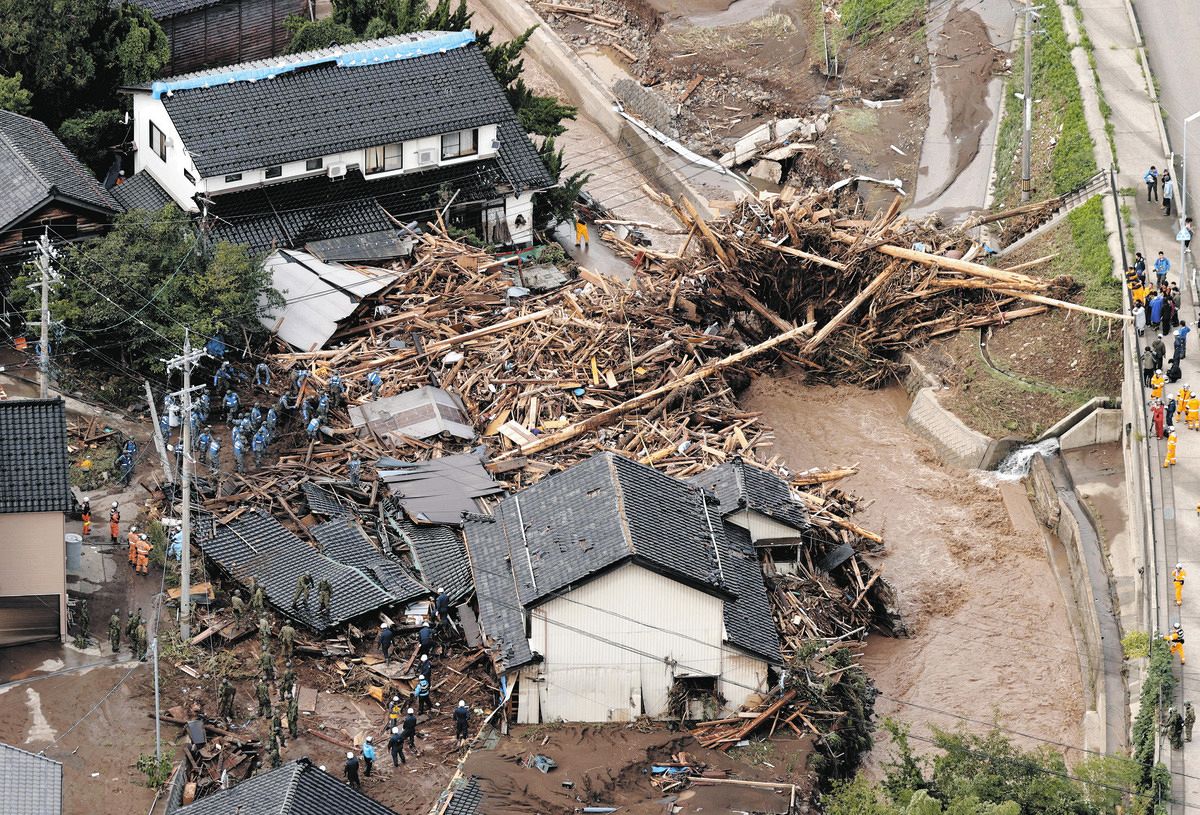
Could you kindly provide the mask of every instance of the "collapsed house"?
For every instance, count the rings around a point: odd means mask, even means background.
[[[770,670],[781,664],[779,640],[750,535],[743,527],[725,521],[719,500],[703,488],[673,478],[617,454],[605,451],[500,502],[491,516],[470,516],[464,527],[485,641],[492,645],[497,672],[514,686],[518,722],[563,721],[630,721],[642,715],[669,717],[674,697],[692,690],[705,693],[734,710],[768,687]]]
[[[419,32],[281,56],[173,76],[127,89],[133,94],[135,180],[147,175],[166,197],[186,211],[211,216],[212,236],[261,251],[353,237],[379,242],[388,258],[405,221],[442,219],[456,227],[474,229],[485,241],[498,245],[527,245],[533,240],[532,194],[554,184],[470,31]]]

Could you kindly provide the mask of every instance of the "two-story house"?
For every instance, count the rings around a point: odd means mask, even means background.
[[[553,183],[470,32],[423,32],[261,60],[171,77],[133,88],[135,166],[134,186],[155,186],[183,209],[208,216],[215,237],[263,249],[301,246],[307,242],[393,231],[403,222],[436,220],[440,212],[453,225],[475,229],[489,243],[518,246],[532,242],[532,196]]]

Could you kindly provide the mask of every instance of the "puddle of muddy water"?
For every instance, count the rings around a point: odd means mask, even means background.
[[[863,661],[882,694],[875,706],[880,719],[888,715],[914,724],[914,733],[927,738],[929,724],[952,728],[964,723],[959,718],[1021,721],[1023,731],[1037,737],[1078,744],[1083,692],[1077,659],[1046,658],[1048,647],[1074,641],[1064,599],[1039,532],[1024,524],[1015,530],[998,487],[981,484],[971,474],[942,467],[931,448],[903,424],[909,401],[900,387],[877,391],[804,385],[796,380],[759,378],[741,398],[745,409],[762,412],[765,423],[776,428],[775,451],[793,471],[859,464],[859,472],[837,485],[872,502],[854,520],[885,536],[885,555],[875,560],[898,591],[901,611],[914,634],[903,641],[871,636]],[[887,755],[887,744],[879,745],[867,764],[877,769]]]

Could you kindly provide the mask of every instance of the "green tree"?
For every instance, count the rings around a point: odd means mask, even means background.
[[[291,16],[284,23],[285,29],[289,31],[291,36],[286,53],[296,53],[328,47],[337,44],[348,44],[357,41],[358,37],[350,27],[327,17],[312,21],[304,17]]]
[[[105,172],[110,159],[109,147],[125,142],[126,128],[123,122],[124,113],[117,109],[106,109],[89,112],[67,119],[59,126],[57,134],[64,144],[85,164],[98,174]]]
[[[195,232],[191,216],[170,205],[159,212],[134,211],[121,216],[102,240],[66,247],[58,261],[60,284],[53,289],[51,310],[64,327],[59,353],[89,354],[94,345],[112,345],[114,337],[121,339],[115,352],[123,365],[148,373],[161,373],[161,358],[169,349],[181,347],[185,325],[202,337],[218,332],[264,337],[265,332],[258,320],[262,301],[275,305],[282,301],[270,287],[269,274],[244,246],[220,242],[205,252]],[[36,293],[24,289],[33,276],[22,276],[12,286],[14,302],[24,314],[36,311]]]
[[[30,113],[32,94],[28,91],[21,87],[22,76],[19,72],[12,76],[0,75],[0,109],[24,115]]]
[[[556,185],[550,189],[534,195],[533,204],[533,223],[536,228],[543,231],[553,229],[556,224],[573,219],[574,205],[580,192],[591,176],[582,172],[574,173],[564,180],[562,174],[566,166],[563,151],[556,148],[554,137],[548,137],[539,148],[539,153]]]
[[[538,95],[529,90],[522,79],[518,78],[507,91],[510,104],[517,113],[519,121],[526,132],[551,137],[561,135],[567,129],[560,123],[565,119],[575,120],[577,113],[577,108],[562,103],[557,97]]]

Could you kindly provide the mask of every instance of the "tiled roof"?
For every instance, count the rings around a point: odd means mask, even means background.
[[[501,648],[500,661],[509,669],[530,661],[523,610],[627,560],[700,589],[720,594],[726,601],[727,636],[731,642],[773,660],[778,660],[778,643],[756,559],[741,538],[731,541],[716,511],[699,488],[607,451],[544,480],[496,505],[492,517],[468,516],[464,529],[478,600],[481,627]],[[769,633],[757,634],[758,626],[770,629]]]
[[[225,0],[130,0],[135,4],[147,8],[155,19],[160,20],[203,9],[227,1]]]
[[[453,602],[460,602],[472,592],[473,582],[465,548],[460,533],[450,526],[434,524],[417,524],[410,521],[400,512],[395,512],[393,519],[423,578],[431,588],[443,587]]]
[[[0,513],[41,512],[67,511],[71,506],[67,448],[67,436],[65,406],[61,399],[31,399],[0,401]]]
[[[0,812],[4,815],[59,815],[62,811],[62,782],[63,766],[60,762],[4,744],[0,744]]]
[[[247,583],[252,576],[263,586],[268,600],[277,610],[319,633],[377,609],[405,602],[412,597],[399,596],[383,589],[359,569],[322,554],[289,531],[261,509],[252,509],[226,525],[218,524],[210,515],[197,522],[197,543],[205,554],[240,582]],[[312,574],[314,584],[307,603],[295,608],[291,604],[298,578],[305,573]],[[319,613],[317,586],[323,578],[332,584],[331,610],[327,616]]]
[[[113,188],[112,195],[117,202],[127,211],[137,209],[157,211],[174,201],[150,173],[143,171],[135,174],[124,183]]]
[[[480,810],[484,800],[484,795],[475,777],[471,777],[467,779],[459,779],[452,792],[452,796],[442,815],[476,815]]]
[[[332,59],[298,70],[284,70],[269,79],[230,82],[175,91],[162,101],[202,175],[209,177],[493,124],[516,125],[516,116],[477,45],[472,43],[440,52],[364,65],[338,65]],[[517,124],[517,132],[505,128],[500,141],[522,142],[524,152],[512,154],[509,170],[519,176],[529,175],[528,154],[537,155]],[[242,65],[220,69],[227,75],[238,72]],[[309,53],[288,58],[298,62],[310,59]],[[377,41],[366,41],[353,47],[370,48]],[[513,184],[525,179],[511,178]]]
[[[216,792],[176,811],[176,815],[324,815],[331,812],[340,815],[396,815],[393,811],[373,799],[350,787],[341,779],[314,766],[308,758],[300,758],[273,770],[259,773],[227,790]]]
[[[311,513],[332,517],[356,514],[356,508],[345,504],[337,494],[316,484],[309,482],[305,482],[302,488]]]
[[[689,478],[688,482],[712,492],[719,499],[721,515],[725,516],[740,509],[751,509],[800,531],[808,527],[808,516],[804,505],[792,497],[791,488],[782,478],[775,474],[745,461],[740,457]]]
[[[773,663],[780,663],[780,643],[776,626],[765,589],[762,569],[756,550],[751,541],[747,530],[732,524],[724,524],[728,547],[723,554],[722,567],[728,584],[737,595],[736,599],[726,601],[724,607],[724,622],[728,641]]]
[[[431,590],[420,583],[397,561],[383,554],[372,544],[358,524],[346,518],[339,518],[312,527],[310,531],[320,544],[322,553],[344,564],[359,569],[383,589],[403,602],[427,595]]]
[[[44,124],[39,121],[0,109],[0,190],[0,229],[11,226],[48,198],[60,197],[97,210],[114,213],[120,210],[119,205],[97,180]]]

